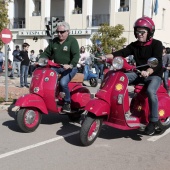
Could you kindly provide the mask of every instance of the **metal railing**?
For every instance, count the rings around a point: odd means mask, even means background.
[[[94,15],[88,15],[87,18],[87,27],[100,26],[100,25],[105,23],[110,24],[110,14],[96,14]]]
[[[25,28],[25,18],[13,18],[15,19],[10,19],[9,26],[10,29],[16,29]]]

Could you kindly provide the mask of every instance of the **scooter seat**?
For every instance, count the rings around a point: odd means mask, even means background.
[[[143,89],[144,85],[145,84],[137,84],[139,85],[135,85],[134,90],[135,93],[138,93]],[[164,88],[163,84],[161,84],[157,92],[158,93],[166,93],[166,89]]]
[[[84,74],[80,73],[76,73],[76,74],[72,79],[70,82],[75,82],[82,83],[84,80]],[[60,79],[61,75],[62,74],[58,74],[59,79]]]

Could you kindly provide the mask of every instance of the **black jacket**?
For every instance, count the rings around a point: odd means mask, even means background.
[[[140,46],[138,41],[133,42],[130,44],[125,48],[120,50],[113,53],[114,57],[117,56],[128,57],[126,56],[133,55],[134,57],[134,59],[136,63],[136,66],[138,66],[142,65],[147,64],[147,60],[152,57],[154,57],[158,59],[158,63],[157,67],[153,68],[154,72],[150,75],[152,76],[156,75],[157,76],[162,77],[163,72],[162,65],[162,58],[163,46],[161,41],[154,39],[152,39],[151,43],[147,43],[142,46],[141,45]],[[143,67],[139,68],[139,70],[145,70],[150,67],[149,66]]]

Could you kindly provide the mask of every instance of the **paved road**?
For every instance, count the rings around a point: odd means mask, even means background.
[[[151,137],[147,136],[136,130],[128,131],[123,131],[103,125],[102,131],[94,144],[88,147],[83,147],[80,142],[79,135],[80,126],[79,122],[75,123],[70,122],[66,115],[57,115],[55,114],[43,115],[42,122],[36,131],[31,133],[25,133],[21,132],[15,120],[15,113],[9,107],[8,111],[2,110],[0,113],[0,132],[1,136],[0,145],[0,170],[33,170],[31,169],[38,170],[71,170],[69,169],[78,170],[101,170],[105,169],[110,170],[120,170],[124,169],[129,170],[165,170],[169,169],[170,163],[170,130],[167,130],[166,133],[160,136]],[[95,94],[98,88],[90,88]]]
[[[170,135],[166,134],[165,136],[149,137],[144,135],[138,131],[134,130],[130,131],[123,131],[108,127],[109,126],[103,126],[100,136],[97,139],[94,144],[88,147],[83,147],[79,140],[79,136],[80,124],[69,122],[68,116],[51,114],[47,116],[43,116],[42,123],[35,132],[29,133],[22,133],[14,120],[15,114],[9,108],[9,112],[1,111],[0,116],[0,122],[1,126],[0,131],[1,136],[0,145],[0,170],[16,170],[20,169],[29,170],[52,170],[56,169],[63,170],[71,170],[69,169],[78,170],[101,170],[105,169],[110,170],[120,170],[124,169],[129,170],[165,170],[169,169],[170,163]]]

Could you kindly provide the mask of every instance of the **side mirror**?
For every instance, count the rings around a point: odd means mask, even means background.
[[[158,60],[156,58],[152,57],[153,58],[149,58],[147,62],[147,64],[151,67],[156,67],[158,64]]]

